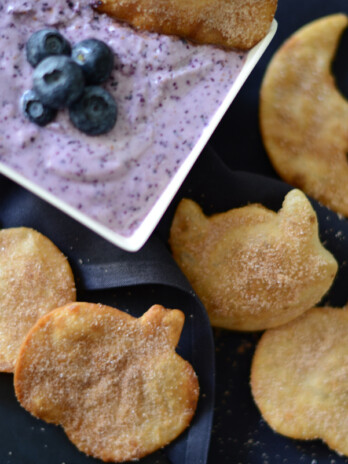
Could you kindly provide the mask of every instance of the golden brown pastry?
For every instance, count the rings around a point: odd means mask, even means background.
[[[249,49],[259,42],[268,32],[274,16],[278,0],[145,0],[102,0],[98,10],[109,14],[122,21],[126,21],[137,28],[160,33],[179,36],[200,43],[219,45],[224,47],[242,49]]]
[[[14,379],[16,395],[21,405],[38,418],[62,425],[70,440],[83,452],[106,461],[119,462],[141,458],[172,441],[188,426],[195,412],[199,393],[198,381],[191,365],[176,354],[175,348],[179,340],[184,322],[184,314],[178,310],[168,310],[159,305],[153,306],[139,319],[111,307],[89,303],[74,303],[57,309],[42,317],[31,330],[21,348]]]
[[[206,217],[199,206],[191,200],[182,200],[175,214],[170,233],[170,245],[175,259],[205,306],[213,326],[244,331],[262,330],[282,324],[296,317],[319,302],[330,287],[337,271],[337,264],[334,258],[321,244],[318,235],[318,227],[316,215],[308,200],[300,190],[293,190],[286,195],[281,211],[276,213],[258,204],[251,205]]]
[[[314,21],[298,31],[280,48],[271,61],[264,78],[261,90],[260,111],[261,130],[264,144],[273,165],[281,177],[293,186],[297,187],[335,211],[348,217],[348,165],[347,161],[348,143],[348,103],[336,88],[334,77],[331,70],[331,66],[341,34],[348,24],[348,17],[343,14],[336,14]]]
[[[327,307],[312,309],[293,321],[275,329],[268,330],[262,337],[257,347],[252,364],[251,383],[253,396],[266,422],[276,431],[284,435],[302,440],[320,438],[327,443],[329,447],[341,454],[348,455],[348,404],[347,400],[348,384],[348,307],[337,309]]]
[[[21,227],[17,228],[1,229],[0,234],[0,371],[13,372],[20,345],[30,329],[42,315],[55,308],[75,300],[76,296],[74,278],[67,259],[55,245],[45,236],[30,228]]]

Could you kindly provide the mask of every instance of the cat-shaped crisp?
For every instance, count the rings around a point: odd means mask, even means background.
[[[16,395],[21,405],[35,416],[52,423],[61,424],[70,440],[83,452],[106,461],[119,462],[138,459],[162,447],[177,437],[189,424],[194,414],[198,399],[199,389],[197,377],[191,365],[174,352],[184,324],[184,314],[178,310],[169,310],[155,304],[141,317],[137,319],[128,314],[107,306],[79,302],[56,309],[39,320],[29,333],[21,348],[14,378]]]
[[[293,190],[286,195],[281,211],[277,213],[258,204],[254,204],[206,217],[199,206],[195,202],[185,199],[181,201],[175,214],[170,233],[170,245],[175,259],[207,309],[212,325],[229,329],[249,331],[260,330],[280,325],[296,317],[318,303],[331,286],[337,270],[337,263],[334,257],[323,247],[319,239],[316,214],[306,196],[300,190]]]

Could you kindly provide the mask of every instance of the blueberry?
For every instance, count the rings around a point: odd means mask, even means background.
[[[33,73],[33,78],[34,88],[38,94],[41,100],[44,104],[53,108],[61,108],[69,106],[82,95],[84,88],[85,82],[83,73],[81,69],[71,58],[64,56],[53,56],[45,59],[36,67]]]
[[[41,61],[49,56],[56,55],[71,55],[71,47],[68,41],[55,29],[44,29],[38,31],[31,35],[26,45],[27,61],[35,68]]]
[[[100,135],[109,132],[115,125],[117,118],[117,106],[115,101],[111,94],[102,87],[94,86],[86,87],[82,97],[69,108],[70,112],[70,118],[75,127],[81,131],[89,135]]]
[[[57,111],[51,108],[44,105],[40,100],[39,96],[35,90],[27,90],[23,95],[21,99],[21,107],[24,114],[31,122],[35,123],[40,126],[44,126],[51,122],[56,117]]]
[[[87,84],[100,84],[108,79],[114,66],[114,53],[105,43],[96,39],[86,39],[75,45],[72,50],[72,58],[76,63],[80,65],[84,72]]]

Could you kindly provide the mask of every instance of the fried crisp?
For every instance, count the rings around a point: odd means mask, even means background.
[[[0,371],[13,372],[14,367],[20,346],[29,330],[42,315],[55,308],[76,300],[76,295],[74,278],[67,259],[49,239],[38,232],[29,228],[21,227],[0,230]]]
[[[170,233],[170,245],[175,259],[207,309],[212,325],[229,329],[251,331],[274,327],[289,321],[309,309],[318,302],[331,286],[337,270],[336,259],[320,244],[316,214],[304,194],[298,190],[293,190],[285,197],[281,211],[277,213],[255,204],[206,217],[199,206],[191,200],[182,200],[175,214]]]
[[[321,438],[331,448],[341,454],[348,455],[348,404],[347,400],[348,384],[348,306],[342,309],[330,308],[316,308],[307,312],[295,320],[283,326],[268,330],[262,337],[257,347],[252,364],[251,383],[253,396],[265,420],[275,431],[290,437],[300,439],[312,439]]]
[[[249,49],[259,42],[268,32],[274,16],[278,0],[168,0],[102,0],[98,10],[109,14],[122,21],[126,21],[137,28],[170,35],[176,35],[200,43],[220,45],[224,47],[242,49]]]
[[[35,416],[50,422],[62,425],[70,440],[83,452],[106,461],[119,462],[141,458],[172,441],[188,426],[195,412],[199,393],[198,380],[191,365],[176,354],[175,348],[179,340],[184,322],[184,314],[178,310],[168,310],[159,305],[153,306],[139,319],[111,307],[88,303],[74,303],[57,309],[42,317],[31,330],[22,346],[16,367],[14,381],[16,394],[20,404]]]
[[[298,31],[280,48],[271,61],[264,78],[261,90],[260,111],[260,124],[264,144],[273,165],[281,177],[290,184],[302,190],[335,211],[348,217],[348,167],[346,155],[348,151],[348,103],[336,88],[331,66],[341,34],[348,24],[348,17],[342,14],[336,14],[313,22]]]

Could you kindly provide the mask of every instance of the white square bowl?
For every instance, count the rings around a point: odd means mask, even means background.
[[[5,164],[0,161],[0,172],[25,188],[56,207],[86,226],[107,240],[121,248],[130,251],[136,251],[140,249],[148,239],[155,228],[192,167],[206,144],[240,89],[270,43],[277,29],[277,22],[274,20],[268,33],[263,40],[248,52],[246,59],[238,75],[232,84],[223,101],[216,111],[198,139],[194,146],[164,190],[138,227],[128,236],[123,235],[111,229],[72,206],[46,190]]]

